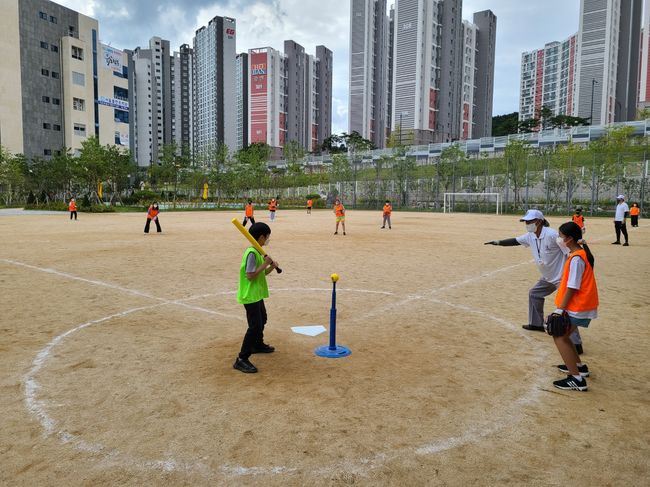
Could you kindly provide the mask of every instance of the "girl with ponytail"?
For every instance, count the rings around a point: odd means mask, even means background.
[[[566,314],[571,324],[570,328],[565,336],[553,337],[564,364],[558,366],[559,371],[568,373],[568,378],[554,382],[555,387],[565,390],[587,391],[587,385],[585,377],[589,376],[589,370],[586,364],[582,363],[569,336],[578,327],[588,327],[592,319],[597,318],[598,295],[594,273],[594,258],[589,248],[582,238],[582,231],[579,225],[573,222],[568,222],[559,227],[558,246],[569,248],[570,254],[565,264],[563,274],[555,300],[556,306],[555,314]]]

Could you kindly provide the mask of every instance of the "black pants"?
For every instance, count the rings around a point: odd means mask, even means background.
[[[307,214],[311,214],[311,212],[312,208],[310,207],[308,207],[307,210]]]
[[[70,213],[70,217],[71,221],[73,219],[73,215],[74,215],[74,219],[77,220],[77,211],[71,211]]]
[[[244,337],[239,356],[242,359],[248,359],[255,347],[261,347],[263,343],[263,334],[265,325],[267,321],[267,315],[263,299],[254,303],[244,305],[246,312],[248,324],[248,328]]]
[[[620,242],[621,231],[622,232],[625,239],[625,243],[628,243],[628,235],[626,225],[625,223],[619,221],[615,221],[616,241]]]
[[[630,216],[631,222],[631,226],[634,227],[638,227],[638,215],[632,215],[634,216]]]
[[[245,217],[242,224],[245,227],[248,221],[250,221],[252,226],[254,223],[255,225],[255,221],[254,217],[250,216],[252,217]]]
[[[149,233],[150,225],[152,220],[148,218],[147,219],[146,224],[144,230],[145,233]],[[154,220],[157,228],[157,232],[159,233],[162,232],[161,227],[159,222],[159,218],[157,218]]]

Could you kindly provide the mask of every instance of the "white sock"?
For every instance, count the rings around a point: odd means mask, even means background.
[[[576,365],[579,367],[582,367],[584,364],[582,362],[578,362]]]
[[[579,373],[576,377],[576,375],[572,375],[572,377],[579,381],[582,381],[583,379]]]

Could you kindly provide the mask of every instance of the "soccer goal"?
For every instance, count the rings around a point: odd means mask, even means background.
[[[501,207],[502,201],[500,193],[444,193],[443,208],[443,213],[460,212],[491,213],[502,214],[502,209]]]

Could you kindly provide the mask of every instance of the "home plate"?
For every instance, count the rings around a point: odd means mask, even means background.
[[[321,325],[316,325],[312,326],[304,326],[292,327],[291,329],[294,333],[309,336],[316,336],[326,331],[325,327]]]

